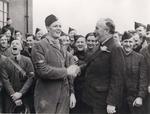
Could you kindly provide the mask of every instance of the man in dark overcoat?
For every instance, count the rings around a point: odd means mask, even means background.
[[[52,15],[49,15],[45,20],[45,24],[48,32],[46,36],[39,42],[35,43],[33,48],[32,49],[32,56],[33,64],[34,64],[37,75],[37,80],[35,88],[35,109],[36,113],[51,113],[56,114],[60,113],[65,114],[69,113],[69,99],[72,100],[73,96],[74,96],[72,86],[73,80],[72,82],[72,77],[76,77],[79,70],[79,67],[75,65],[68,66],[73,63],[73,58],[68,53],[68,52],[63,49],[59,42],[59,38],[62,30],[61,29],[61,25],[59,21],[56,16]]]
[[[90,113],[95,114],[100,114],[115,113],[116,111],[116,107],[118,106],[121,86],[121,82],[122,72],[123,68],[121,67],[123,63],[122,59],[123,59],[121,48],[119,44],[113,38],[113,34],[115,30],[115,26],[112,20],[108,18],[104,19],[100,19],[97,23],[96,25],[95,32],[96,36],[99,41],[99,45],[91,58],[93,58],[93,61],[92,59],[87,61],[87,63],[85,75],[85,82],[83,90],[83,98],[82,98],[85,103],[91,107]]]

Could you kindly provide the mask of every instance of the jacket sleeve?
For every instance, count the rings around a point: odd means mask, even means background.
[[[40,44],[39,43],[35,43],[35,44],[32,50],[32,57],[33,63],[35,67],[36,73],[39,75],[35,75],[39,77],[37,78],[48,79],[61,79],[67,76],[67,69],[65,68],[61,68],[53,67],[46,63],[45,57],[44,54],[44,50]]]
[[[27,71],[26,69],[26,75],[27,79],[20,91],[23,95],[24,94],[28,91],[32,84],[34,79],[34,74],[35,76],[34,72],[34,68],[32,63],[30,59],[27,61],[27,66],[26,67]]]
[[[119,104],[121,94],[123,74],[124,59],[123,59],[124,57],[123,56],[122,49],[119,45],[118,47],[114,47],[111,52],[111,77],[109,91],[107,98],[107,104],[111,105],[116,106]]]
[[[72,54],[68,52],[67,51],[66,61],[67,59],[66,63],[66,67],[70,67],[68,66],[75,64],[75,62]],[[68,76],[69,86],[70,94],[73,93],[74,93],[74,78],[72,76]]]
[[[11,95],[15,93],[15,92],[10,82],[9,77],[7,72],[8,72],[5,66],[6,63],[4,63],[3,66],[1,65],[0,75],[1,75],[4,87],[9,95]]]
[[[141,56],[140,68],[140,72],[139,85],[139,91],[138,96],[144,98],[145,98],[147,92],[148,82],[147,72],[147,68],[145,60],[143,56]]]

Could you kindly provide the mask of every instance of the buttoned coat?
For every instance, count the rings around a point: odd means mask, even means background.
[[[70,91],[68,90],[72,90],[72,86],[69,86],[74,82],[71,82],[71,79],[67,76],[67,72],[66,67],[67,67],[74,62],[71,62],[73,59],[70,54],[66,52],[63,48],[59,49],[58,48],[50,39],[52,39],[51,37],[47,35],[46,37],[39,42],[35,43],[35,44],[32,50],[32,56],[33,64],[34,64],[37,75],[37,80],[35,90],[35,107],[36,113],[69,113],[69,101]]]
[[[132,104],[136,97],[140,97],[144,99],[147,93],[148,78],[147,77],[147,66],[145,61],[144,56],[136,52],[132,51],[129,55],[124,54],[125,58],[125,64],[126,62],[125,66],[126,70],[125,71],[124,84],[125,90],[126,88],[127,93],[126,93],[130,103]]]
[[[96,108],[102,107],[105,109],[106,109],[106,105],[109,104],[115,106],[119,104],[119,99],[121,87],[121,83],[123,72],[124,69],[122,68],[123,62],[123,56],[120,45],[112,38],[111,37],[108,41],[103,44],[104,45],[103,47],[105,48],[99,48],[95,57],[94,58],[86,68],[85,77],[85,81],[83,91],[83,101],[89,105]]]

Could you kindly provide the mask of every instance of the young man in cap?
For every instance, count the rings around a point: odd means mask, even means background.
[[[87,65],[85,73],[85,79],[83,91],[83,100],[88,106],[90,110],[86,113],[99,114],[105,114],[109,113],[110,114],[118,112],[116,108],[119,104],[120,88],[121,87],[122,73],[123,68],[121,67],[123,63],[123,57],[121,49],[121,47],[113,37],[113,35],[115,31],[115,26],[112,20],[108,18],[98,20],[95,29],[96,38],[97,38],[99,42],[99,46],[97,46],[95,50],[96,50],[91,57],[91,59],[87,61]]]
[[[21,106],[26,106],[23,108],[25,108],[29,109],[29,105],[28,96],[29,98],[28,93],[27,95],[29,89],[32,84],[34,75],[34,69],[31,60],[27,57],[20,55],[21,49],[22,51],[22,46],[20,41],[18,40],[13,40],[11,44],[11,49],[12,55],[10,58],[6,58],[4,63],[0,67],[2,68],[0,74],[1,74],[5,92],[4,93],[4,113],[18,113],[20,112],[15,112],[16,109]],[[21,111],[23,111],[22,109]]]
[[[61,29],[61,25],[57,17],[52,14],[52,15],[47,16],[45,20],[45,24],[48,32],[46,36],[39,42],[35,43],[33,48],[32,51],[32,58],[35,68],[37,75],[37,81],[35,89],[35,107],[36,113],[47,113],[60,114],[60,113],[64,114],[68,114],[69,112],[69,98],[71,101],[70,100],[70,105],[71,109],[75,105],[73,101],[71,100],[75,101],[73,92],[72,83],[73,83],[72,78],[77,76],[77,74],[79,71],[79,67],[75,65],[70,65],[73,64],[73,57],[71,60],[70,57],[71,57],[66,50],[64,50],[63,46],[60,45],[59,40],[60,35],[62,31]]]
[[[132,49],[137,52],[140,52],[141,49],[147,46],[146,35],[146,26],[141,23],[135,22],[135,30],[139,36],[139,37],[141,41],[140,40],[141,43],[137,46],[136,46]]]
[[[144,108],[143,106],[144,102],[143,102],[145,98],[147,91],[147,70],[146,63],[144,57],[140,54],[134,51],[133,52],[134,39],[131,33],[127,32],[125,32],[122,37],[122,42],[123,50],[124,60],[126,64],[125,64],[124,68],[125,70],[123,80],[123,91],[122,95],[123,95],[122,103],[122,107],[120,110],[120,114],[140,114],[144,113]]]

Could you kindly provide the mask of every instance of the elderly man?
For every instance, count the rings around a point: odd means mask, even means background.
[[[56,114],[60,113],[65,114],[69,113],[69,97],[71,101],[74,101],[75,101],[72,86],[73,80],[72,82],[72,77],[76,77],[78,72],[79,72],[79,67],[75,65],[70,65],[73,63],[73,59],[66,50],[64,50],[63,46],[60,45],[59,40],[60,35],[62,30],[61,29],[61,25],[59,21],[56,16],[52,15],[49,15],[45,20],[45,24],[48,32],[46,36],[39,42],[35,43],[33,48],[32,51],[32,59],[35,66],[35,68],[37,75],[37,81],[35,89],[35,107],[36,113],[51,113]],[[74,103],[72,102],[70,104],[72,109],[73,106],[74,108]]]
[[[83,100],[88,106],[90,110],[86,113],[99,114],[116,113],[116,107],[118,106],[120,93],[121,81],[123,68],[121,67],[123,63],[122,59],[123,59],[121,48],[119,44],[114,40],[113,35],[115,30],[115,26],[112,20],[108,18],[103,18],[105,19],[101,19],[97,22],[95,30],[96,36],[99,41],[99,45],[96,50],[94,54],[87,61],[87,63],[85,75],[85,82],[83,92]]]
[[[22,109],[19,112],[25,111],[23,106],[27,106],[26,109],[28,109],[28,95],[27,93],[33,81],[34,73],[34,69],[32,63],[30,59],[24,56],[20,55],[20,51],[22,50],[22,46],[20,41],[18,40],[13,40],[11,44],[11,49],[12,55],[10,58],[6,58],[4,63],[0,67],[2,68],[0,74],[1,72],[2,79],[4,86],[5,90],[4,97],[4,112],[7,113],[18,113],[18,109]]]

